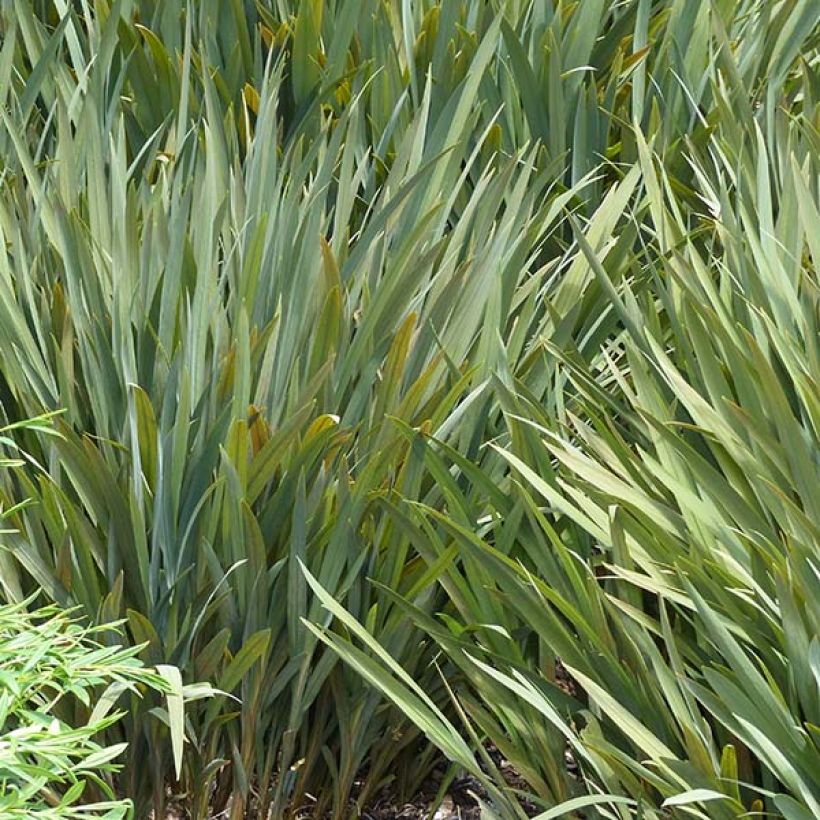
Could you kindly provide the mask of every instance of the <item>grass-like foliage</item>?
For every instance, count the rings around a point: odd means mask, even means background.
[[[728,816],[759,809],[799,820],[817,815],[818,623],[811,596],[818,534],[818,130],[820,10],[812,0],[75,0],[0,0],[0,424],[63,408],[55,437],[39,429],[19,432],[34,468],[0,478],[0,500],[34,499],[13,511],[0,560],[0,590],[15,602],[35,588],[102,621],[124,620],[146,663],[179,667],[175,688],[206,679],[221,692],[185,710],[186,754],[181,760],[180,717],[137,700],[107,738],[130,743],[118,789],[134,797],[137,816],[162,815],[171,789],[195,817],[281,817],[308,809],[350,818],[387,786],[399,797],[414,793],[442,754],[486,783],[488,816],[519,817],[525,811],[486,751],[489,741],[512,763],[549,816]]]
[[[592,218],[574,221],[576,245],[566,259],[565,276],[593,277],[609,297],[601,322],[616,314],[619,328],[601,335],[593,348],[547,336],[536,341],[542,356],[555,363],[555,410],[530,393],[524,379],[494,385],[507,427],[490,445],[511,469],[489,474],[460,461],[445,442],[420,430],[412,435],[440,483],[431,500],[398,499],[394,510],[430,553],[431,574],[450,590],[457,615],[434,619],[403,602],[410,618],[427,630],[471,682],[461,699],[464,725],[460,732],[327,596],[324,603],[375,655],[364,653],[340,634],[317,630],[330,645],[407,710],[449,756],[471,766],[470,737],[489,737],[524,776],[552,818],[585,808],[608,817],[734,817],[757,812],[798,820],[820,814],[820,636],[817,604],[820,462],[820,318],[817,106],[811,90],[818,66],[816,12],[802,61],[780,77],[783,86],[750,93],[756,114],[738,118],[706,114],[703,135],[666,150],[636,128],[637,158]],[[714,64],[703,81],[715,110],[729,110],[723,72]],[[496,784],[505,813],[513,813],[501,776],[488,763],[476,776]],[[692,172],[684,177],[672,173],[679,151]]]

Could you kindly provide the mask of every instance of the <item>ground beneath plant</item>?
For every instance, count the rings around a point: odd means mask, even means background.
[[[433,772],[428,781],[411,802],[400,803],[388,792],[359,814],[351,806],[351,817],[357,817],[361,820],[479,820],[481,812],[477,798],[487,800],[486,792],[478,781],[470,776],[457,777],[450,784],[443,801],[439,805],[437,800],[444,772],[443,768]],[[521,792],[527,792],[527,784],[494,746],[488,746],[486,750],[510,787]],[[540,811],[533,805],[522,800],[522,807],[529,816],[535,816]],[[325,820],[312,814],[307,810],[298,820]]]
[[[350,817],[360,820],[479,820],[481,813],[477,798],[486,800],[486,794],[480,783],[470,776],[457,778],[451,783],[443,801],[437,805],[442,772],[436,772],[418,794],[409,802],[402,803],[397,801],[395,796],[387,792],[361,813],[354,804],[350,808]],[[526,783],[492,746],[488,751],[494,759],[494,763],[504,776],[509,786],[520,791],[526,791]],[[306,805],[294,814],[298,820],[328,820],[323,816],[315,814],[310,805]],[[168,809],[163,820],[188,820],[188,814],[182,806]],[[533,805],[525,802],[521,805],[529,816],[535,816],[539,810]],[[228,810],[211,816],[208,820],[227,820]],[[154,820],[153,813],[148,820]]]
[[[454,783],[439,807],[435,808],[435,794],[422,792],[411,802],[400,804],[387,795],[376,801],[373,805],[358,816],[362,820],[448,820],[479,820],[480,810],[473,794],[475,786],[466,779]],[[171,809],[167,812],[164,820],[187,820],[187,814],[182,810]],[[298,820],[324,820],[311,812],[309,807],[305,807],[304,812],[297,814]],[[210,820],[225,820],[225,812],[211,817]],[[351,813],[356,811],[351,807]]]
[[[359,815],[355,807],[351,805],[351,817],[357,817],[361,820],[480,820],[480,809],[476,797],[485,798],[485,793],[479,782],[471,777],[457,778],[452,782],[444,799],[440,805],[436,806],[440,779],[434,776],[411,802],[400,803],[389,793],[384,794]],[[511,786],[520,788],[524,785],[507,763],[499,758],[495,762],[504,773]],[[188,816],[184,809],[180,807],[167,810],[164,820],[187,820]],[[296,814],[297,820],[327,820],[312,812],[309,804]],[[213,816],[208,820],[226,820],[227,811]],[[528,813],[535,814],[534,806],[533,811]]]
[[[454,782],[440,807],[434,810],[435,802],[435,794],[422,793],[409,803],[399,804],[387,797],[379,801],[361,815],[362,820],[426,820],[432,816],[433,820],[479,820],[480,810],[474,796],[477,786],[466,779]]]
[[[358,817],[362,820],[479,820],[481,811],[477,799],[487,798],[484,789],[476,779],[469,776],[457,778],[451,783],[446,795],[440,805],[436,806],[443,770],[433,772],[428,782],[410,803],[398,803],[394,795],[386,793],[360,814],[355,806],[351,805],[351,817]],[[527,783],[492,744],[485,747],[496,767],[503,775],[509,786],[521,793],[528,792]],[[573,697],[577,695],[577,686],[558,657],[556,663],[556,682],[559,688]],[[296,813],[297,820],[327,820],[315,814],[309,805]],[[567,746],[566,757],[567,770],[572,777],[578,777],[578,766]],[[188,815],[183,809],[169,810],[164,820],[187,820]],[[521,806],[531,818],[540,812],[535,806],[524,801]],[[210,820],[226,820],[227,812],[211,816]]]

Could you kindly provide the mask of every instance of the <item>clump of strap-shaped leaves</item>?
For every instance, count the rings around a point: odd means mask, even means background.
[[[323,639],[405,709],[449,755],[500,790],[501,815],[512,812],[502,773],[472,764],[472,738],[489,737],[526,781],[545,818],[570,816],[734,818],[748,813],[807,820],[820,813],[820,615],[813,592],[820,570],[820,402],[820,201],[817,121],[818,11],[809,4],[781,5],[778,29],[766,15],[769,4],[746,4],[750,13],[736,29],[731,52],[714,40],[710,67],[694,92],[691,129],[677,146],[664,145],[662,121],[635,125],[637,153],[606,201],[590,216],[573,220],[576,244],[562,261],[565,282],[575,276],[593,278],[608,295],[603,332],[592,347],[548,336],[533,341],[539,355],[554,364],[554,403],[547,407],[522,378],[488,383],[506,422],[479,465],[465,462],[445,440],[426,430],[406,431],[439,483],[422,502],[396,493],[392,509],[429,556],[430,576],[448,591],[458,613],[430,617],[406,597],[399,602],[471,682],[459,696],[463,721],[449,719],[355,621],[310,580],[348,633],[316,629]],[[720,21],[718,4],[700,4],[690,18],[704,25]],[[682,178],[674,171],[681,155],[692,173]]]
[[[209,680],[225,693],[186,709],[187,749],[179,782],[163,723],[136,699],[113,741],[130,741],[120,786],[141,815],[162,815],[169,785],[195,816],[281,816],[307,809],[347,818],[385,787],[410,795],[440,759],[428,736],[459,766],[487,779],[473,758],[489,737],[546,805],[613,792],[631,812],[636,801],[655,805],[688,790],[666,772],[629,766],[647,758],[584,691],[581,674],[656,719],[660,695],[642,677],[623,685],[622,651],[645,658],[664,616],[658,602],[637,611],[641,637],[619,635],[608,680],[593,676],[569,651],[602,631],[609,606],[595,579],[632,547],[635,535],[619,522],[618,547],[602,542],[600,513],[572,518],[574,503],[619,507],[602,496],[584,501],[532,422],[577,448],[581,431],[615,425],[617,441],[638,458],[649,451],[646,413],[629,411],[635,368],[658,350],[668,356],[688,301],[679,289],[700,281],[675,267],[695,264],[725,277],[715,281],[720,299],[731,299],[740,253],[719,232],[732,212],[743,242],[783,243],[810,272],[797,220],[783,223],[783,237],[756,223],[748,180],[739,195],[738,170],[769,168],[773,220],[793,153],[805,185],[816,72],[813,3],[493,0],[17,1],[0,4],[0,406],[9,419],[64,407],[59,439],[26,433],[26,443],[43,470],[3,478],[4,499],[30,495],[39,502],[16,511],[1,564],[0,586],[18,599],[36,584],[60,604],[77,604],[99,619],[124,619],[145,661],[177,665],[186,681]],[[363,625],[413,683],[427,710],[403,700],[396,708],[303,624],[325,622],[304,567],[336,604]],[[558,717],[544,723],[537,705],[508,693],[511,667],[530,685],[553,679],[556,654],[576,672],[576,696],[556,694]],[[562,507],[528,491],[516,459],[561,492]],[[486,781],[494,811],[516,815],[519,805],[499,778]],[[583,723],[588,752],[573,752],[587,779],[569,773],[564,751]],[[515,563],[516,582],[471,549],[492,549]],[[558,606],[557,639],[535,615]],[[629,587],[624,577],[600,579],[606,594]],[[571,588],[589,604],[556,601]],[[756,123],[770,160],[758,157]],[[681,760],[681,743],[658,735]],[[684,412],[665,391],[669,414]],[[621,471],[641,482],[632,462]]]

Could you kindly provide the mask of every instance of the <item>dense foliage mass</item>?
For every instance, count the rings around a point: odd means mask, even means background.
[[[410,796],[443,757],[483,782],[486,817],[517,818],[534,804],[549,817],[733,818],[748,811],[801,820],[820,817],[820,554],[820,280],[820,7],[805,0],[0,0],[0,423],[63,408],[56,435],[21,433],[33,466],[0,478],[0,500],[37,502],[13,510],[0,559],[1,594],[17,602],[36,589],[101,621],[122,619],[148,664],[175,664],[188,682],[208,680],[224,693],[190,705],[181,777],[166,725],[138,698],[107,739],[130,744],[118,789],[135,800],[137,817],[162,816],[170,796],[197,819],[225,810],[228,817],[354,816],[384,788]],[[494,747],[521,775],[516,790],[507,784]]]

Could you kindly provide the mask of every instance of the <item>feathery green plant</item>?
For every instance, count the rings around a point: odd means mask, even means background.
[[[0,696],[0,812],[4,818],[38,818],[54,820],[94,817],[116,820],[133,816],[131,801],[116,799],[110,780],[125,744],[101,745],[99,738],[124,715],[120,712],[108,713],[117,693],[144,687],[163,689],[162,677],[145,669],[136,656],[139,649],[99,644],[99,631],[80,626],[67,612],[53,606],[28,612],[28,601],[0,607],[0,676],[4,688]],[[69,700],[81,700],[91,712],[86,723],[70,724],[60,715]],[[100,696],[106,684],[112,697]],[[94,800],[94,792],[102,792],[103,800]]]

